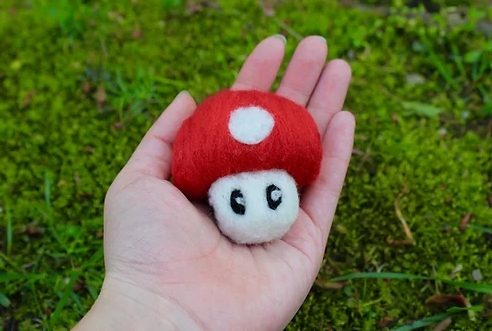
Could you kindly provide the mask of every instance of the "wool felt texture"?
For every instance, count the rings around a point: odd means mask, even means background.
[[[258,244],[271,241],[281,237],[288,231],[297,218],[299,209],[299,198],[297,186],[294,180],[287,172],[280,170],[265,170],[267,171],[245,172],[223,177],[214,182],[209,191],[209,202],[213,209],[218,226],[222,233],[238,244]]]
[[[288,99],[273,93],[254,90],[232,90],[226,89],[210,96],[203,101],[189,118],[184,121],[177,134],[173,147],[173,158],[171,168],[174,185],[191,199],[207,199],[209,190],[214,182],[220,178],[234,174],[276,169],[285,171],[292,177],[298,186],[310,185],[318,175],[321,167],[322,153],[321,139],[316,123],[306,108]]]
[[[228,129],[234,139],[245,144],[251,145],[258,144],[269,136],[275,124],[275,121],[272,115],[266,110],[256,106],[251,106],[249,107],[242,107],[233,111],[230,116]]]

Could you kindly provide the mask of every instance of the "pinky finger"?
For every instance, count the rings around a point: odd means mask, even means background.
[[[323,244],[327,240],[330,230],[333,217],[335,213],[339,197],[342,189],[352,153],[355,127],[355,118],[350,112],[342,111],[335,115],[328,126],[326,134],[323,140],[323,159],[320,174],[314,183],[304,191],[301,203],[301,207],[310,217],[321,233]]]

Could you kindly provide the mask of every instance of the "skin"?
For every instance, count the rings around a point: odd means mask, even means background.
[[[183,120],[192,114],[197,104],[187,92],[180,93],[148,131],[128,162],[115,179],[106,195],[104,219],[105,280],[100,294],[93,307],[74,329],[78,331],[91,330],[282,330],[292,319],[306,298],[320,268],[332,222],[351,156],[355,126],[354,116],[342,108],[351,77],[350,65],[341,60],[326,61],[328,50],[326,42],[318,36],[309,36],[299,43],[278,89],[277,93],[305,106],[315,119],[323,139],[324,154],[321,173],[315,183],[305,189],[301,197],[299,217],[289,232],[281,239],[265,245],[243,246],[233,244],[221,234],[202,206],[192,203],[169,182],[173,140]],[[283,60],[285,44],[281,37],[273,36],[261,41],[246,60],[232,88],[270,90]]]

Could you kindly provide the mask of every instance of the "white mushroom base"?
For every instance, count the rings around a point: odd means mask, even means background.
[[[286,172],[282,170],[267,170],[269,171],[246,172],[223,177],[214,182],[209,190],[209,202],[214,211],[217,224],[222,233],[238,244],[260,244],[279,239],[289,230],[296,220],[299,212],[299,195],[295,180]]]

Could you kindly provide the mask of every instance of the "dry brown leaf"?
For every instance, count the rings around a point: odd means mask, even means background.
[[[434,329],[433,331],[442,331],[449,327],[450,326],[452,322],[452,318],[450,317],[447,318],[439,323]]]
[[[81,181],[80,176],[78,173],[75,173],[74,176],[74,181],[77,187],[78,186],[80,185],[80,179]]]
[[[93,198],[93,194],[89,193],[82,193],[79,195],[79,199],[83,201],[92,199]]]
[[[428,298],[425,302],[425,303],[429,305],[442,306],[453,306],[466,307],[468,301],[463,295],[459,294],[455,295],[439,294],[435,294]]]
[[[396,240],[389,237],[387,239],[388,244],[395,245],[411,245],[414,243],[414,239],[411,231],[399,207],[399,201],[402,197],[404,195],[407,193],[408,188],[407,184],[405,184],[402,191],[397,197],[394,202],[395,213],[402,224],[406,239],[402,240]]]
[[[99,104],[103,104],[107,99],[107,95],[105,89],[101,87],[98,87],[94,96],[95,96],[96,102]]]
[[[73,286],[72,289],[73,292],[77,292],[85,288],[85,284],[84,280],[80,279],[76,281]]]
[[[91,89],[91,86],[89,82],[85,81],[83,82],[81,87],[84,94],[86,94],[90,93]]]
[[[347,282],[325,282],[320,280],[316,280],[315,283],[315,285],[322,289],[331,290],[339,290],[345,287],[346,283]]]
[[[124,126],[125,125],[121,122],[116,122],[112,124],[112,127],[117,130],[119,130],[123,128]]]
[[[35,95],[37,91],[35,90],[32,90],[28,91],[22,103],[22,107],[26,107],[27,106],[31,103],[32,97],[33,96]]]
[[[379,326],[384,328],[385,327],[389,324],[390,321],[391,323],[392,318],[388,316],[386,316],[382,318],[379,323]]]
[[[142,31],[138,29],[134,29],[131,34],[132,38],[136,39],[140,39],[144,36],[143,35]]]
[[[43,231],[37,224],[33,223],[29,223],[23,227],[22,232],[26,233],[29,236],[35,236],[39,235],[43,233]]]
[[[485,293],[483,297],[483,315],[485,318],[492,317],[492,294],[488,293]]]
[[[465,231],[466,229],[467,228],[472,216],[472,214],[473,213],[469,212],[460,220],[459,226],[459,230],[461,231]]]

